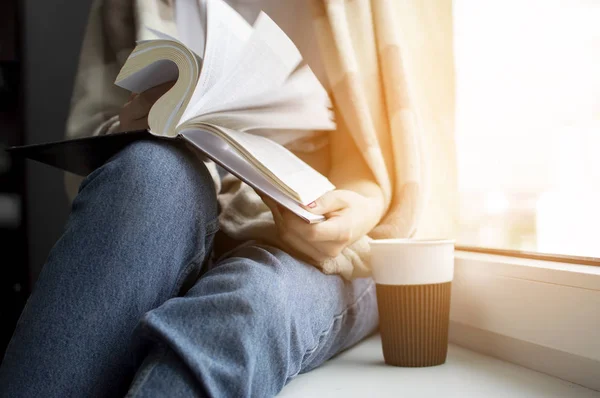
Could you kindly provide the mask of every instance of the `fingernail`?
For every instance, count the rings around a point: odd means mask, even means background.
[[[310,208],[315,208],[316,206],[316,202],[315,203],[314,201],[310,203],[306,206]]]

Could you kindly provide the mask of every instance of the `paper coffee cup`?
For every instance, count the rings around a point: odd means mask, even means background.
[[[433,366],[443,364],[447,356],[451,286],[454,270],[454,240],[385,239],[371,241],[371,263],[373,275],[376,284],[380,321],[380,331],[385,362],[390,365],[408,367]]]

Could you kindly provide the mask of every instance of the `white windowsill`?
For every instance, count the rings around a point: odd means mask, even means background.
[[[322,397],[340,398],[389,397],[495,397],[554,397],[585,398],[598,397],[598,392],[537,372],[462,348],[451,344],[446,364],[440,366],[423,368],[401,368],[384,365],[379,336],[375,336],[363,342],[307,374],[300,375],[284,388],[279,397],[291,398]]]
[[[514,277],[558,284],[568,286],[578,287],[596,290],[600,290],[600,267],[596,266],[574,264],[551,261],[522,258],[492,254],[470,252],[457,250],[455,254],[456,263],[458,267],[463,267],[467,262],[475,266],[479,267],[481,271],[509,277]],[[483,270],[484,267],[495,267]]]
[[[600,343],[597,336],[600,326],[600,267],[553,262],[479,253],[457,251],[455,258],[455,277],[453,282],[450,337],[452,343],[600,391]]]

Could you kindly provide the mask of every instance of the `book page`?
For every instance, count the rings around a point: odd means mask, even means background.
[[[282,86],[303,58],[290,38],[265,13],[261,13],[254,24],[254,29],[240,55],[216,84],[195,104],[191,106],[189,114],[196,115],[210,112],[214,109],[225,106],[240,98],[253,96]]]
[[[319,222],[324,220],[324,216],[316,215],[306,210],[280,190],[262,174],[255,166],[250,163],[223,139],[217,135],[206,130],[188,129],[180,133],[183,138],[210,158],[249,185],[259,191],[268,196],[309,223]]]
[[[199,102],[206,98],[206,94],[222,79],[228,67],[237,61],[244,45],[251,35],[253,30],[246,20],[222,0],[206,0],[206,40],[203,63],[198,83],[195,88],[189,104],[182,117],[182,122],[194,116]]]
[[[271,106],[284,103],[297,102],[306,102],[320,105],[326,108],[332,107],[331,101],[326,91],[314,73],[308,65],[304,65],[292,73],[282,85],[260,93],[256,95],[245,96],[235,99],[233,102],[219,106],[211,104],[210,109],[210,113],[214,113],[222,111],[228,111]]]
[[[252,161],[256,166],[260,166],[261,171],[272,179],[278,182],[296,194],[296,200],[305,205],[317,199],[325,193],[335,188],[327,178],[312,168],[284,147],[267,138],[242,132],[235,131],[221,127],[214,126],[221,134],[225,138]]]
[[[327,132],[317,130],[311,131],[292,129],[257,129],[251,131],[251,134],[265,137],[289,149],[293,152],[301,147],[303,152],[315,150],[329,144],[329,135]],[[290,145],[295,149],[288,148]]]
[[[116,84],[121,87],[135,93],[140,93],[164,83],[178,79],[179,71],[177,66],[173,61],[166,59],[159,59],[154,62],[141,69],[136,73],[132,74],[117,82]]]
[[[145,28],[160,40],[162,40],[173,41],[178,43],[183,44],[179,39],[175,37],[155,29],[148,26],[145,26]],[[149,40],[145,40],[137,41],[136,44],[138,44],[152,41],[153,39],[147,39]]]
[[[204,58],[206,35],[206,0],[176,0],[174,9],[175,21],[179,38],[183,44],[200,56]]]
[[[333,112],[324,106],[317,104],[302,103],[300,104],[291,103],[289,104],[281,104],[277,106],[229,111],[220,112],[199,117],[191,120],[194,122],[204,122],[220,126],[237,131],[250,131],[260,129],[283,129],[306,130],[307,134],[312,130],[332,130],[337,126],[333,120],[334,116]]]

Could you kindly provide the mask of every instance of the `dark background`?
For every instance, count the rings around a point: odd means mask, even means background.
[[[88,10],[91,2],[87,0],[53,1],[26,0],[21,2],[24,6],[23,35],[25,91],[24,95],[25,137],[26,143],[36,143],[64,139],[65,126],[81,43],[83,39]],[[27,201],[30,266],[33,279],[37,275],[50,249],[60,234],[68,213],[68,206],[63,181],[63,172],[28,160],[26,164],[26,184],[28,192]]]
[[[0,151],[10,145],[29,144],[63,139],[79,53],[91,0],[66,1],[0,0],[0,65],[2,72],[0,83]],[[2,301],[0,305],[1,328],[0,357],[3,352],[19,312],[51,248],[62,232],[69,210],[63,182],[63,173],[44,165],[29,161],[23,162],[13,159],[0,177],[0,194],[14,201],[0,200],[0,214],[13,210],[16,203],[22,209],[12,223],[7,221],[7,217],[0,217],[0,235],[3,253],[0,262]]]

